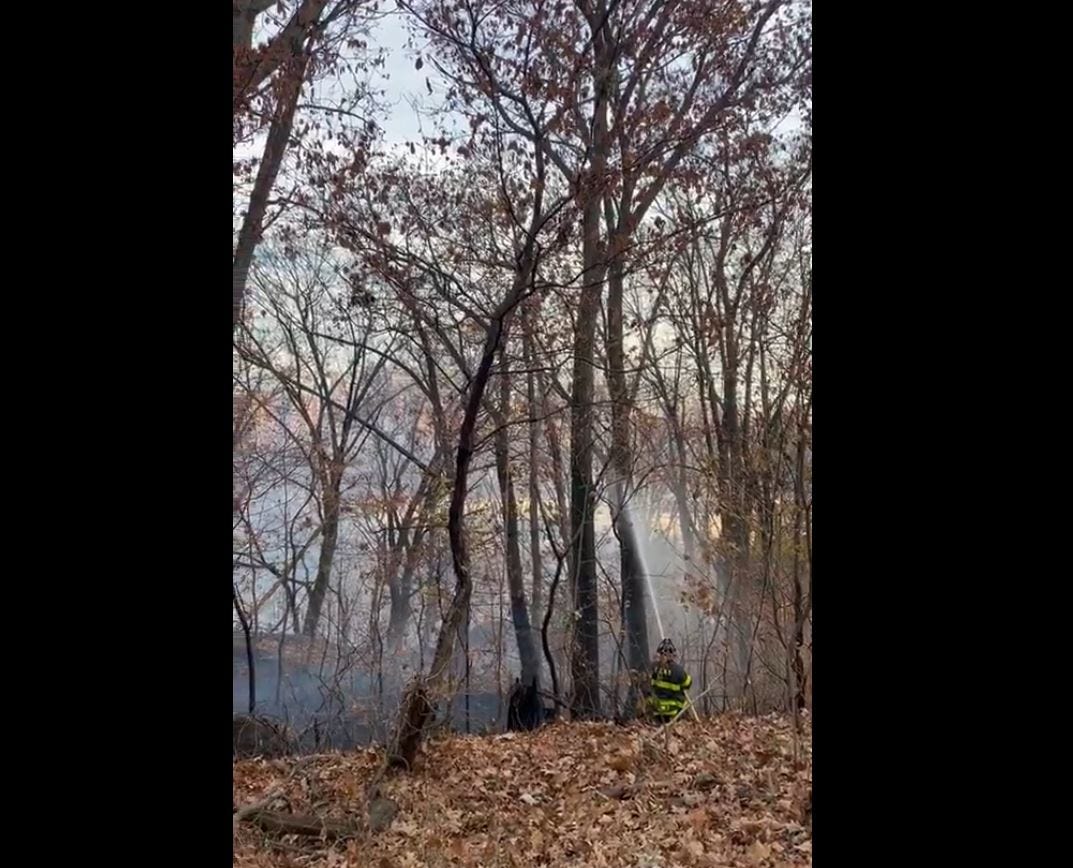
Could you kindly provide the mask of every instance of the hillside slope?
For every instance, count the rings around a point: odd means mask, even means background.
[[[247,812],[236,825],[235,864],[241,866],[374,866],[380,868],[435,866],[635,866],[641,868],[811,865],[811,727],[806,719],[800,739],[794,740],[789,722],[779,717],[748,718],[729,714],[699,723],[680,721],[668,733],[654,728],[600,724],[557,724],[532,733],[477,737],[454,736],[429,742],[412,773],[385,778],[372,813],[381,829],[371,830],[366,789],[381,759],[374,751],[299,759],[241,761],[234,766],[234,802],[237,808],[254,805],[279,792],[260,812]],[[279,825],[296,817],[327,824],[326,836],[288,835]]]

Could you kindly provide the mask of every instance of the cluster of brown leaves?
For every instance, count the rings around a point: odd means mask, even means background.
[[[285,788],[275,809],[352,822],[359,831],[351,840],[332,841],[275,837],[246,822],[239,825],[235,845],[236,866],[375,866],[379,868],[418,868],[422,866],[586,866],[785,868],[811,864],[811,730],[807,720],[801,737],[794,740],[789,722],[779,717],[750,718],[729,715],[698,723],[679,721],[671,730],[606,724],[558,724],[530,734],[504,734],[485,738],[454,736],[428,744],[413,772],[384,779],[379,790],[399,807],[390,826],[379,833],[368,830],[366,784],[377,770],[381,757],[374,751],[316,757],[296,769],[296,760],[237,762],[234,771],[234,800],[237,807],[259,801],[276,786]]]

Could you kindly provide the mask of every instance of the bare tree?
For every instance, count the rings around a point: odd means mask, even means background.
[[[374,388],[381,388],[385,358],[363,351],[376,324],[371,313],[355,313],[349,288],[335,283],[336,272],[328,251],[322,250],[308,257],[285,257],[258,275],[258,300],[271,317],[267,330],[247,329],[240,351],[252,363],[271,373],[281,385],[292,407],[305,425],[310,473],[317,486],[320,515],[320,531],[316,575],[308,592],[303,631],[307,636],[315,635],[328,590],[339,538],[343,482],[347,465],[369,434],[369,429],[357,422],[361,411],[374,418],[379,409],[372,406]],[[343,351],[321,337],[326,331],[342,326],[349,341]]]
[[[374,14],[376,5],[368,0],[286,0],[282,4],[265,0],[233,0],[233,146],[249,142],[263,131],[265,141],[233,253],[233,332],[240,323],[248,279],[256,249],[267,226],[270,198],[288,153],[294,150],[295,126],[303,91],[311,87],[314,74],[328,75],[342,64],[353,64],[359,59],[347,55],[346,47],[353,44],[353,37],[365,29]],[[368,97],[364,90],[354,90],[343,112],[349,116]],[[346,145],[365,144],[363,133],[339,132],[339,140]],[[320,165],[325,157],[322,142],[316,141],[311,154],[311,164]],[[262,44],[254,45],[254,35],[259,23],[267,38]],[[235,171],[240,177],[247,163],[239,160]],[[316,121],[301,133],[319,129]],[[313,105],[307,107],[315,113],[323,107]],[[330,135],[334,132],[330,126],[324,130]]]

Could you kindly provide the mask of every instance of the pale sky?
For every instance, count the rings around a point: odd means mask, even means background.
[[[371,42],[387,49],[385,72],[391,77],[381,85],[388,93],[389,102],[393,107],[388,116],[382,119],[386,140],[393,144],[403,144],[408,141],[418,142],[421,135],[419,120],[409,102],[415,99],[421,101],[429,99],[425,82],[427,75],[436,92],[435,70],[427,62],[420,71],[415,69],[415,54],[404,48],[407,36],[405,25],[397,14],[392,14],[380,23],[371,36]],[[431,134],[432,130],[425,119],[425,134]]]

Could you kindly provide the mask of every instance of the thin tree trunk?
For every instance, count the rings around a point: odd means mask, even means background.
[[[545,425],[545,438],[551,461],[551,474],[554,488],[558,528],[563,546],[568,548],[571,537],[570,518],[564,482],[566,475],[560,442],[560,429],[556,429],[547,408],[548,400],[544,404],[546,418]],[[541,390],[547,400],[548,393],[543,383],[543,373],[539,378],[541,382]],[[574,585],[574,575],[570,573],[569,583],[572,593]],[[572,554],[568,553],[568,557],[572,559]]]
[[[805,680],[805,669],[803,655],[805,618],[804,599],[801,577],[800,557],[804,504],[805,437],[803,431],[799,431],[794,482],[795,495],[793,557],[793,601],[795,622],[793,640],[794,650],[793,665],[796,687],[795,711],[806,707]]]
[[[464,661],[464,680],[465,686],[464,707],[465,731],[468,735],[471,731],[471,670],[470,647],[471,628],[472,606],[467,606],[465,614],[465,626],[462,638],[462,646]]]
[[[532,611],[534,615],[543,610],[543,590],[544,580],[541,553],[539,463],[539,446],[540,426],[533,420],[529,426],[529,472],[528,476],[530,551],[532,571]],[[529,419],[536,420],[539,410],[536,395],[536,376],[533,369],[536,363],[532,337],[532,310],[526,310],[523,314],[523,350],[527,373],[527,401]]]
[[[233,605],[240,622],[244,636],[249,673],[248,698],[248,712],[252,716],[255,710],[256,702],[255,670],[253,650],[249,623],[241,606],[237,590],[233,583]]]
[[[322,535],[316,577],[309,596],[309,601],[303,628],[304,635],[311,637],[315,635],[321,616],[324,602],[330,582],[333,564],[337,546],[340,515],[342,469],[337,458],[332,458],[332,468],[325,475]]]
[[[500,349],[500,390],[495,439],[495,456],[505,530],[506,563],[513,624],[521,663],[521,681],[525,685],[539,684],[540,663],[525,592],[520,549],[518,511],[510,466],[508,421],[510,410],[510,379],[506,369],[505,353]]]
[[[452,494],[448,514],[448,533],[456,582],[455,592],[440,629],[429,675],[412,681],[401,704],[399,717],[388,753],[388,765],[411,768],[433,710],[433,700],[442,690],[448,676],[454,649],[454,639],[468,614],[472,589],[469,558],[464,525],[464,514],[468,488],[468,475],[474,451],[476,423],[493,363],[504,329],[504,322],[521,298],[534,264],[535,231],[531,230],[511,289],[491,317],[480,360],[472,380],[459,435]],[[539,213],[539,200],[534,212]]]
[[[548,636],[549,626],[553,613],[556,594],[565,560],[564,556],[559,556],[554,576],[550,585],[547,605],[541,628],[542,644],[549,671],[554,700],[560,702],[560,690],[555,662],[550,646]]]
[[[400,572],[397,562],[392,563],[389,586],[390,598],[390,609],[388,633],[388,646],[391,654],[397,657],[402,653],[407,625],[412,615],[410,601],[413,590],[413,580],[422,552],[422,545],[428,532],[427,527],[430,516],[434,513],[442,489],[436,476],[426,475],[405,514],[400,530],[399,549],[404,556]],[[438,473],[442,465],[439,454],[431,464],[432,469]]]

